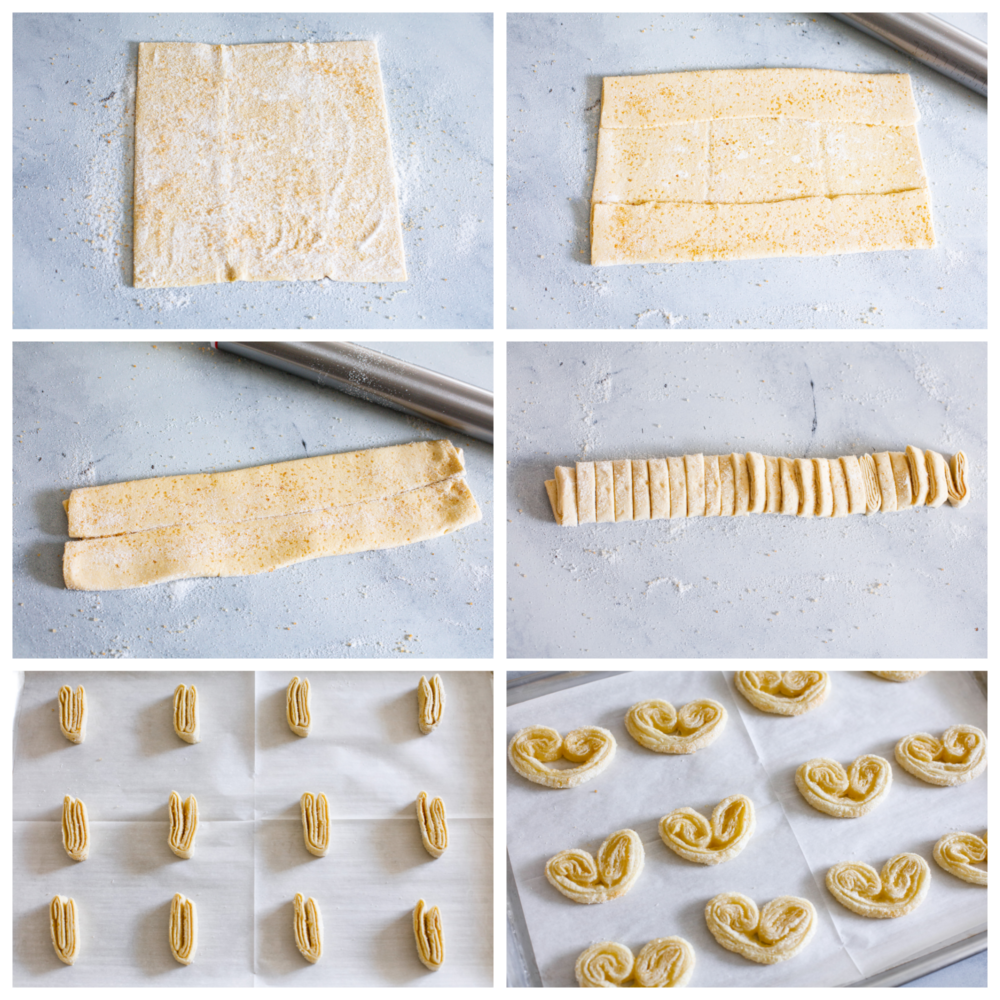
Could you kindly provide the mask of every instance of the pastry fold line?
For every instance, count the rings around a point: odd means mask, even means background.
[[[986,832],[981,838],[968,832],[955,832],[942,836],[936,843],[933,850],[934,861],[945,871],[973,885],[987,887],[987,869],[974,867],[980,863],[987,864],[988,846]]]
[[[900,739],[895,748],[895,759],[906,771],[926,783],[942,787],[953,786],[972,781],[985,770],[987,763],[987,739],[982,731],[972,725],[955,725],[946,730],[939,739],[926,733],[915,733]]]
[[[432,857],[437,858],[441,857],[448,846],[448,834],[444,801],[439,797],[429,799],[426,792],[422,791],[418,795],[416,802],[416,810],[421,837],[424,848]]]
[[[429,682],[426,677],[421,676],[417,691],[418,697],[418,723],[421,733],[426,735],[433,731],[441,722],[445,706],[445,690],[440,675],[434,675]]]
[[[662,817],[658,827],[661,839],[668,848],[686,860],[705,865],[716,865],[732,859],[742,851],[754,833],[756,824],[754,807],[751,798],[737,794],[723,799],[714,807],[710,820],[691,807],[678,808]]]
[[[758,709],[767,713],[788,716],[800,715],[819,706],[826,698],[830,689],[829,673],[822,672],[810,672],[742,671],[735,674],[735,682],[737,689],[749,703]]]
[[[83,800],[74,798],[69,795],[64,795],[62,818],[62,841],[64,849],[69,857],[75,861],[83,861],[87,859],[90,847],[88,814]]]
[[[709,931],[721,946],[749,960],[762,964],[773,964],[793,958],[809,943],[816,930],[816,913],[812,903],[803,897],[783,896],[771,900],[759,910],[754,900],[739,893],[722,893],[710,899],[705,909],[705,918]]]
[[[193,685],[187,686],[181,683],[175,690],[174,697],[173,720],[174,731],[178,737],[188,743],[193,744],[200,742],[200,712],[198,706],[197,688]]]
[[[198,811],[197,800],[193,794],[183,801],[178,792],[172,790],[169,799],[170,827],[168,843],[174,854],[183,859],[189,859],[193,856],[198,825]]]
[[[541,725],[526,727],[517,732],[511,741],[508,750],[508,758],[516,772],[531,782],[555,789],[573,788],[597,776],[609,765],[614,756],[617,745],[613,733],[600,727],[583,727],[573,730],[563,737],[554,729]],[[561,757],[580,766],[559,770],[545,766]]]
[[[59,960],[68,965],[73,965],[79,953],[80,942],[77,909],[73,898],[55,894],[50,903],[50,930],[53,947]]]
[[[85,741],[86,733],[87,711],[86,693],[82,685],[78,686],[74,693],[69,685],[63,685],[59,691],[59,724],[62,735],[72,743],[81,744]]]
[[[926,896],[931,880],[930,867],[921,856],[911,853],[902,853],[889,859],[884,865],[880,873],[864,862],[842,862],[830,868],[826,876],[827,888],[837,901],[846,908],[862,916],[877,919],[902,917],[917,908]]]
[[[587,851],[577,848],[562,851],[548,860],[545,867],[545,875],[550,884],[567,898],[582,904],[599,904],[621,897],[629,891],[638,879],[644,865],[644,850],[640,836],[632,829],[623,829],[609,835],[601,845],[596,859]]]
[[[195,959],[198,941],[197,914],[195,903],[181,894],[176,892],[171,903],[169,929],[169,939],[171,954],[177,962],[183,965],[190,965]]]
[[[687,703],[677,711],[667,700],[651,699],[633,705],[626,714],[625,725],[630,735],[641,745],[658,753],[679,754],[692,753],[713,743],[724,729],[727,718],[726,709],[719,703],[710,699],[701,699]]]
[[[310,792],[304,792],[301,797],[300,806],[304,843],[308,852],[318,857],[325,857],[329,849],[330,831],[328,798],[324,793],[314,794]]]
[[[650,940],[635,957],[627,946],[614,942],[603,942],[592,945],[579,955],[575,965],[575,974],[579,987],[610,988],[629,986],[652,988],[685,988],[693,973],[696,959],[694,950],[688,941],[678,936]]]
[[[807,803],[819,811],[838,818],[858,818],[870,812],[888,795],[892,782],[892,771],[888,761],[876,755],[868,754],[857,757],[846,770],[838,761],[826,758],[814,758],[800,765],[795,774],[796,787]]]
[[[307,899],[300,893],[296,893],[293,900],[294,910],[294,936],[297,949],[309,963],[314,964],[322,958],[323,926],[321,912],[315,899],[311,897]]]
[[[310,698],[310,687],[308,679],[294,676],[288,685],[286,695],[286,717],[289,728],[295,734],[301,737],[308,737],[311,725]]]
[[[907,682],[916,679],[925,675],[929,671],[868,671],[872,674],[886,680],[897,682]]]
[[[428,907],[423,899],[420,899],[413,911],[413,924],[417,953],[420,960],[430,971],[438,971],[443,964],[445,957],[445,946],[443,926],[440,910],[437,906]]]

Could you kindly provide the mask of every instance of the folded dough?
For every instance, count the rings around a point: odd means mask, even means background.
[[[193,856],[198,825],[198,811],[197,800],[192,793],[183,803],[178,792],[172,790],[169,800],[170,827],[168,839],[168,843],[174,854],[183,859],[189,859]]]
[[[650,988],[681,988],[686,986],[694,971],[695,953],[690,943],[680,937],[665,937],[648,942],[635,957],[628,947],[615,942],[604,942],[593,945],[580,954],[575,965],[575,973],[579,987],[614,988],[628,985]]]
[[[231,577],[267,572],[314,558],[395,547],[436,538],[480,520],[482,515],[470,490],[464,480],[447,480],[387,498],[287,516],[263,518],[238,523],[182,525],[70,542],[65,545],[63,568],[66,587],[77,590],[117,590],[196,577]]]
[[[809,900],[792,896],[782,896],[767,902],[760,911],[753,900],[739,893],[724,893],[711,898],[705,908],[705,918],[709,931],[721,946],[749,960],[762,964],[773,964],[793,958],[808,944],[815,932],[817,922],[815,909]]]
[[[72,743],[81,744],[86,740],[87,706],[85,689],[81,684],[74,693],[69,685],[63,685],[60,689],[58,695],[59,707],[59,724],[62,735]]]
[[[445,690],[440,675],[434,675],[429,682],[422,675],[417,689],[418,697],[418,723],[421,733],[426,735],[433,731],[441,722],[445,706]]]
[[[826,876],[826,884],[829,891],[841,905],[862,916],[870,918],[894,918],[906,915],[918,907],[925,897],[929,888],[931,877],[930,869],[926,861],[918,855],[904,852],[888,860],[880,873],[864,862],[842,862],[829,869]]]
[[[891,765],[884,758],[870,754],[857,757],[846,771],[838,761],[826,758],[814,758],[804,763],[796,770],[795,779],[796,786],[807,803],[819,811],[838,818],[857,818],[867,814],[887,796],[892,783]]]
[[[752,513],[777,513],[807,517],[840,517],[856,513],[893,512],[919,506],[940,506],[946,498],[955,507],[965,506],[969,499],[966,456],[957,452],[949,466],[940,454],[908,446],[905,452],[884,452],[873,455],[791,459],[754,453],[713,456],[698,455],[613,462],[578,462],[575,468],[556,466],[553,479],[544,482],[556,522],[561,525],[701,516],[731,516]]]
[[[311,726],[310,693],[310,686],[307,678],[301,679],[296,675],[289,683],[286,692],[286,720],[291,732],[301,737],[308,737]]]
[[[328,799],[324,793],[314,794],[306,791],[301,797],[300,808],[304,842],[307,851],[317,857],[324,857],[328,853],[330,840],[330,828]]]
[[[819,706],[826,698],[830,689],[829,673],[812,672],[740,671],[735,674],[735,685],[740,694],[755,707],[767,713],[788,716],[796,716]]]
[[[601,845],[596,861],[589,852],[582,849],[564,850],[547,861],[545,868],[545,875],[550,884],[566,897],[578,903],[587,904],[603,903],[624,896],[636,882],[644,866],[644,850],[641,839],[634,830],[624,829],[609,835]]]
[[[197,690],[194,685],[188,686],[181,684],[175,690],[174,696],[173,719],[173,724],[176,735],[187,743],[194,744],[200,742],[200,712],[197,701]]]
[[[448,846],[448,834],[444,803],[440,797],[429,799],[425,791],[420,791],[416,801],[416,810],[421,837],[424,848],[432,857],[437,858],[441,857]]]
[[[614,756],[617,744],[611,732],[599,727],[584,727],[571,731],[563,739],[556,730],[543,726],[529,726],[517,732],[509,745],[508,756],[512,766],[521,776],[532,782],[551,788],[563,789],[574,787],[597,776],[609,765]],[[562,757],[580,766],[558,770],[545,765]]]
[[[87,810],[83,801],[66,794],[64,798],[62,817],[62,840],[64,849],[69,857],[76,861],[83,861],[87,859],[89,852],[89,826]]]
[[[169,941],[172,955],[177,962],[186,966],[193,962],[197,952],[198,936],[197,913],[195,903],[177,892],[171,902],[169,929]]]
[[[987,764],[987,741],[984,733],[972,725],[956,725],[945,731],[939,739],[925,733],[912,734],[899,740],[895,748],[895,759],[905,770],[921,780],[936,786],[953,786],[972,781],[982,773]]]
[[[987,887],[987,869],[974,867],[978,863],[986,864],[988,854],[987,835],[985,831],[982,838],[968,832],[955,832],[941,837],[936,843],[933,850],[933,858],[941,868],[964,881],[977,886]]]
[[[79,953],[80,940],[77,911],[74,898],[57,895],[52,898],[50,905],[50,930],[53,947],[59,960],[68,965],[73,965]]]
[[[318,904],[313,897],[305,898],[302,893],[296,893],[293,900],[294,914],[293,928],[296,947],[307,961],[314,965],[322,956],[323,930],[322,916]]]
[[[722,705],[708,698],[688,703],[677,712],[667,700],[653,699],[632,705],[625,718],[625,725],[630,735],[643,746],[660,753],[688,754],[711,744],[721,733],[725,726],[727,714]]]
[[[427,907],[424,900],[420,898],[413,912],[413,923],[416,946],[419,959],[431,971],[438,971],[443,964],[445,956],[445,946],[441,913],[437,906]]]
[[[719,802],[713,810],[710,822],[704,815],[689,807],[676,809],[661,818],[659,825],[660,836],[666,846],[684,859],[704,865],[716,865],[736,857],[744,848],[755,831],[755,811],[752,801],[745,795],[732,795]]]

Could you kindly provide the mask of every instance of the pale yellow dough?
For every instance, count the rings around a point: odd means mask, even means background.
[[[859,756],[846,770],[838,761],[826,758],[814,758],[804,763],[796,770],[795,779],[796,786],[807,803],[819,811],[838,818],[857,818],[867,814],[887,796],[892,784],[892,771],[888,761],[876,755]]]
[[[625,718],[625,725],[630,735],[641,745],[658,753],[689,754],[709,745],[715,741],[725,727],[727,716],[724,706],[710,699],[703,699],[685,704],[679,711],[663,699],[651,699],[632,706]]]
[[[826,698],[830,689],[829,673],[819,672],[740,671],[736,673],[734,680],[737,689],[749,703],[765,713],[787,716],[797,716],[818,707]]]
[[[759,909],[753,900],[739,893],[722,893],[710,899],[705,909],[706,924],[716,941],[724,948],[760,964],[773,964],[793,958],[808,944],[815,932],[817,923],[815,908],[809,900],[800,897],[784,896],[773,899]]]
[[[197,909],[194,901],[177,892],[172,899],[169,924],[169,942],[172,955],[177,962],[183,965],[189,965],[194,961],[197,951],[198,935]]]
[[[508,749],[508,757],[513,768],[523,777],[530,781],[550,788],[563,789],[574,787],[597,776],[610,764],[616,752],[617,744],[612,732],[600,727],[584,727],[568,732],[564,739],[555,729],[543,726],[531,726],[518,731],[512,739]],[[546,766],[562,757],[578,766],[565,769],[556,769]]]
[[[955,832],[941,837],[936,843],[933,850],[933,856],[937,864],[944,870],[970,884],[986,888],[988,880],[987,864],[988,856],[987,835],[984,831],[982,838],[967,832]],[[982,869],[975,866],[981,863],[985,866]]]
[[[424,848],[433,858],[441,858],[448,846],[448,833],[445,808],[443,800],[439,797],[429,798],[425,792],[421,790],[416,801],[416,810],[421,837]]]
[[[732,795],[718,803],[714,809],[710,820],[690,806],[676,809],[661,818],[658,830],[664,845],[686,860],[706,865],[716,865],[732,859],[742,851],[754,832],[756,823],[753,803],[746,795]]]
[[[84,861],[88,857],[90,845],[88,813],[84,801],[66,794],[64,798],[62,817],[62,840],[64,849],[69,857],[76,861]]]
[[[293,900],[294,913],[293,928],[296,947],[309,963],[314,964],[322,958],[323,934],[323,925],[321,911],[315,899],[310,896],[307,900],[301,892],[296,894]]]
[[[52,898],[50,905],[50,933],[56,955],[64,964],[73,965],[79,954],[80,938],[77,911],[75,901],[72,897],[57,895]]]
[[[198,825],[198,807],[196,798],[193,794],[183,801],[177,791],[171,791],[168,804],[170,819],[168,843],[174,854],[183,859],[189,859],[193,856]]]
[[[444,963],[445,955],[445,946],[442,917],[438,906],[428,907],[423,899],[420,899],[413,911],[413,926],[418,958],[431,971],[438,971]]]
[[[926,733],[911,734],[898,741],[894,751],[897,762],[908,772],[928,784],[945,787],[957,785],[972,781],[984,771],[987,765],[987,739],[984,733],[976,727],[969,725],[957,725],[949,728],[938,738]]]
[[[609,835],[601,845],[596,859],[588,852],[582,849],[564,850],[547,861],[545,868],[545,875],[550,884],[566,897],[580,904],[598,904],[624,896],[636,882],[643,869],[645,856],[641,838],[634,830],[624,829]]]
[[[887,860],[880,873],[864,862],[843,862],[829,869],[826,876],[827,888],[837,901],[846,908],[864,917],[882,919],[904,916],[916,909],[926,896],[931,880],[930,868],[924,858],[912,853],[904,853]]]
[[[406,271],[388,122],[376,42],[369,41],[215,45],[174,42],[139,44],[135,131],[134,285],[138,288],[193,285],[241,280],[280,280],[405,281]]]
[[[575,973],[579,987],[586,988],[616,988],[629,986],[644,988],[681,988],[686,986],[693,973],[696,959],[694,949],[685,939],[676,936],[651,940],[635,956],[627,946],[614,942],[602,942],[591,946],[579,955],[575,967]]]
[[[445,689],[440,675],[433,675],[429,682],[426,677],[421,676],[417,689],[418,699],[418,725],[422,734],[427,735],[434,731],[442,721],[446,700]]]

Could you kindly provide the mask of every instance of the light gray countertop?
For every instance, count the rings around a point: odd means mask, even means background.
[[[492,655],[493,595],[493,451],[490,446],[427,421],[377,406],[201,344],[157,343],[15,343],[14,352],[13,655],[37,657],[487,657]],[[231,469],[328,453],[447,437],[464,450],[469,484],[483,512],[483,520],[437,540],[397,548],[314,560],[256,576],[186,580],[125,591],[87,592],[66,590],[62,577],[62,555],[68,523],[61,504],[72,488],[156,476]],[[492,390],[492,345],[488,343],[375,343],[365,345]]]
[[[950,343],[597,343],[512,343],[508,350],[508,656],[519,657],[981,657],[986,656],[986,344]],[[967,505],[824,520],[761,515],[558,527],[542,485],[556,466],[595,460],[756,451],[795,457],[835,456],[904,449],[908,445],[968,456],[971,499]]]
[[[986,99],[851,27],[823,14],[747,14],[698,12],[687,14],[514,14],[508,15],[508,225],[507,316],[510,329],[607,328],[665,329],[704,328],[984,328],[986,324]],[[589,221],[603,76],[759,66],[828,68],[849,71],[910,73],[921,120],[917,128],[930,189],[937,247],[924,250],[639,266],[591,267]],[[986,14],[941,15],[977,37],[986,38]]]
[[[484,328],[493,326],[493,177],[493,14],[327,14],[287,15],[198,13],[194,14],[14,14],[14,281],[14,328],[278,328],[320,330],[327,328]],[[132,194],[134,103],[139,41],[179,41],[224,44],[284,41],[337,41],[375,38],[378,44],[400,195],[408,281],[404,283],[288,282],[242,282],[167,289],[132,288]]]

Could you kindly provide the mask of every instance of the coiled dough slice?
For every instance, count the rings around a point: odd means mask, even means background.
[[[69,857],[76,861],[83,861],[87,859],[90,845],[88,816],[86,806],[82,800],[66,795],[64,799],[62,815],[62,840],[64,849]]]
[[[300,809],[304,841],[307,851],[317,857],[325,857],[329,850],[330,838],[329,804],[326,796],[323,792],[316,795],[310,792],[306,792],[301,796]]]
[[[169,942],[172,955],[177,962],[186,966],[193,962],[197,953],[198,936],[197,910],[194,901],[177,892],[171,902],[169,929]]]
[[[625,725],[630,735],[641,745],[658,753],[689,754],[711,744],[720,735],[726,724],[727,714],[723,705],[710,699],[703,699],[687,703],[678,711],[667,701],[660,699],[652,699],[632,705],[625,718]]]
[[[705,919],[709,930],[721,946],[749,960],[762,964],[773,964],[793,958],[807,945],[815,933],[817,920],[815,909],[810,901],[800,897],[784,896],[768,901],[760,911],[752,899],[738,893],[722,893],[710,899],[705,909]]]
[[[686,986],[693,973],[695,965],[695,952],[689,942],[679,937],[667,937],[650,941],[641,950],[638,956],[634,956],[628,947],[615,942],[603,942],[590,946],[577,959],[575,973],[579,986],[586,988],[615,988],[629,985],[648,988],[681,988]]]
[[[988,859],[987,835],[984,831],[982,838],[967,832],[956,832],[941,837],[934,846],[933,856],[937,864],[944,870],[968,883],[987,888],[987,869],[974,867],[978,864],[986,864]]]
[[[912,734],[903,738],[896,744],[895,755],[897,762],[908,772],[923,781],[936,786],[953,786],[974,780],[985,770],[987,763],[987,741],[984,733],[972,725],[956,725],[945,731],[939,739],[925,733]]]
[[[794,716],[818,707],[826,698],[830,689],[829,673],[821,672],[742,671],[735,674],[735,682],[737,689],[744,698],[761,711],[779,715]]]
[[[301,737],[308,737],[311,726],[310,687],[308,679],[295,676],[289,682],[286,693],[286,721],[291,731]]]
[[[198,807],[196,797],[192,794],[182,802],[181,797],[176,791],[172,791],[169,798],[170,829],[167,843],[175,855],[183,859],[189,859],[193,856],[198,825]]]
[[[323,928],[321,911],[315,899],[310,896],[307,900],[301,892],[296,894],[293,900],[294,912],[293,928],[296,947],[305,959],[313,965],[322,958]]]
[[[50,904],[50,928],[52,943],[57,956],[64,964],[73,965],[79,954],[80,938],[78,918],[75,900],[70,897],[55,895]]]
[[[176,735],[187,743],[194,744],[200,742],[200,714],[197,690],[194,685],[188,686],[181,684],[175,689],[173,711],[173,726]]]
[[[752,801],[745,795],[732,795],[718,803],[714,809],[710,820],[692,808],[684,807],[674,810],[661,818],[659,825],[660,836],[667,847],[686,860],[706,865],[716,865],[735,858],[744,848],[755,831],[755,811]]]
[[[85,690],[81,684],[74,693],[69,686],[65,685],[59,689],[59,724],[62,735],[72,743],[81,744],[86,740],[87,706]]]
[[[423,899],[420,899],[413,911],[413,924],[417,951],[420,961],[431,971],[438,971],[444,963],[445,955],[445,944],[441,914],[438,906],[428,907]]]
[[[420,791],[416,801],[416,808],[419,828],[423,845],[426,850],[432,857],[437,858],[441,857],[448,846],[448,834],[444,803],[440,797],[429,799],[425,791]]]
[[[445,689],[440,675],[433,675],[429,682],[422,675],[418,687],[418,724],[422,734],[429,734],[441,723],[445,706]]]
[[[838,761],[826,758],[814,758],[800,765],[795,774],[796,787],[808,804],[819,811],[838,818],[857,818],[867,814],[887,796],[892,783],[891,765],[884,758],[871,754],[859,756],[846,770]]]

